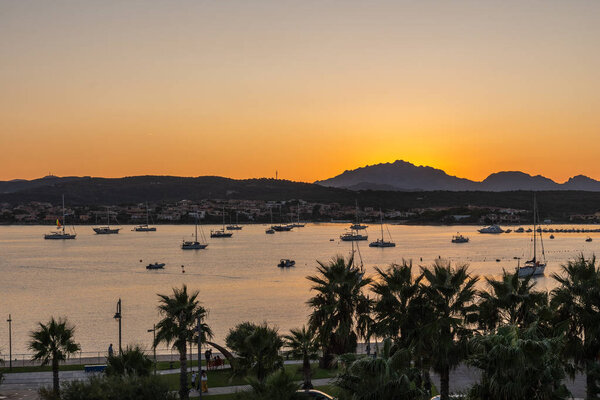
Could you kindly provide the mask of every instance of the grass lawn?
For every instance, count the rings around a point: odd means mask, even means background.
[[[226,370],[207,371],[209,387],[237,386],[247,384],[246,377],[232,377],[230,368]],[[312,378],[317,379],[334,377],[338,371],[336,370],[327,370],[319,368],[317,363],[312,364],[313,370]],[[179,386],[179,374],[170,374],[166,375],[162,375],[162,379],[167,381],[171,390],[178,390]],[[300,363],[295,365],[285,365],[286,371],[295,373],[295,380],[303,380]]]

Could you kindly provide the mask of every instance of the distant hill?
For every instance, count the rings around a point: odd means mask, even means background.
[[[490,191],[494,192],[522,190],[529,191],[569,190],[590,191],[600,191],[600,181],[581,175],[571,178],[566,182],[561,184],[540,175],[534,176],[518,171],[508,171],[491,174],[484,180],[480,182],[470,180],[449,175],[442,170],[426,166],[417,166],[405,161],[399,160],[392,163],[386,163],[367,166],[345,171],[336,177],[316,182],[315,183],[324,186],[357,190],[384,188],[384,190],[407,191]]]
[[[180,201],[186,199],[195,201],[205,199],[285,200],[298,199],[317,203],[354,205],[356,200],[361,207],[406,210],[414,208],[439,207],[462,207],[456,213],[471,213],[465,206],[502,207],[529,210],[532,205],[532,192],[527,190],[500,192],[467,190],[453,191],[383,190],[389,188],[388,184],[358,184],[359,190],[330,187],[314,184],[271,179],[256,179],[238,180],[215,176],[193,177],[151,176],[136,176],[122,178],[56,177],[27,181],[18,181],[19,187],[12,186],[10,193],[0,193],[0,203],[6,202],[15,205],[35,201],[60,204],[63,193],[69,206],[93,206],[135,204],[145,202],[155,203]],[[588,214],[597,212],[600,202],[600,191],[564,190],[552,190],[538,194],[538,204],[542,218],[549,216],[564,220],[571,214]],[[446,178],[467,186],[466,180],[448,176],[442,171],[422,166],[419,170],[425,175],[431,171],[441,180]],[[584,177],[575,177],[564,184],[574,187],[594,187],[597,182]],[[500,185],[504,174],[495,174],[490,184]],[[16,182],[0,182],[0,187],[8,187]],[[525,175],[524,180],[522,184],[528,182]]]

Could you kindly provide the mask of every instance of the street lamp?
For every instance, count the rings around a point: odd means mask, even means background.
[[[153,328],[154,329],[148,329],[147,332],[152,332],[153,334],[153,346],[154,366],[154,374],[156,375],[157,366],[156,349],[156,338],[155,340],[156,334],[156,326],[154,323]]]
[[[198,335],[198,378],[200,381],[200,387],[202,383],[201,366],[201,332],[202,334],[201,327],[201,320],[199,316],[198,315],[197,322],[197,328],[196,328]],[[202,387],[201,386],[199,391],[198,389],[199,396],[199,399],[202,399]],[[208,366],[208,360],[206,360],[207,364],[207,368]]]
[[[120,297],[119,299],[116,308],[116,312],[113,318],[117,320],[118,320],[119,332],[119,354],[122,354],[122,333],[121,324],[122,314],[121,310],[122,303]]]
[[[12,321],[11,314],[9,314],[7,321],[9,325],[9,370],[12,370]]]

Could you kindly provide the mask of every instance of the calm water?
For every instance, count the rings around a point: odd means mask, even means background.
[[[222,341],[229,328],[242,321],[267,321],[276,325],[283,331],[305,324],[308,311],[305,303],[310,294],[306,276],[313,273],[317,259],[326,261],[336,254],[348,255],[352,244],[337,240],[347,224],[311,224],[293,231],[266,235],[262,225],[246,226],[229,239],[209,239],[210,246],[206,250],[184,251],[178,248],[182,239],[191,237],[193,226],[158,226],[158,232],[131,232],[131,226],[125,226],[119,235],[94,235],[90,227],[77,227],[78,239],[63,241],[44,240],[42,236],[49,228],[41,226],[0,226],[0,350],[4,355],[9,351],[6,318],[10,312],[13,318],[13,353],[26,352],[27,335],[38,321],[45,321],[51,316],[66,316],[77,326],[76,336],[84,351],[104,351],[110,342],[117,343],[117,323],[112,319],[119,296],[123,301],[123,343],[138,343],[150,347],[152,334],[146,332],[159,317],[156,310],[157,293],[169,293],[172,287],[186,283],[189,287],[200,290],[202,303],[210,310],[208,323],[212,326],[217,340]],[[368,272],[372,272],[374,267],[412,258],[417,264],[431,264],[438,256],[471,264],[471,272],[484,276],[498,276],[503,268],[514,268],[517,262],[513,257],[528,257],[531,250],[530,234],[522,233],[487,235],[478,234],[475,227],[424,227],[390,226],[389,230],[398,247],[382,249],[369,248],[365,242],[360,243],[361,256]],[[594,241],[586,244],[587,234],[555,234],[556,240],[544,240],[548,262],[546,277],[536,279],[540,288],[551,288],[554,284],[549,274],[558,271],[560,264],[581,252],[587,255],[600,252],[600,234],[590,234]],[[465,244],[450,244],[450,238],[457,231],[469,236],[472,242]],[[284,270],[275,267],[280,258],[296,259],[296,268]],[[157,261],[167,263],[165,271],[147,271],[144,265]],[[374,226],[370,230],[370,239],[375,239],[379,231]],[[207,234],[211,226],[205,226],[204,230]],[[185,265],[185,273],[181,273],[181,265]]]

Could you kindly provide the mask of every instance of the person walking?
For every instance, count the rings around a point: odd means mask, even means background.
[[[113,349],[113,345],[111,342],[108,348],[108,355],[109,357],[113,357],[114,353]]]
[[[191,389],[197,389],[197,375],[196,371],[193,371],[192,374],[191,385]]]
[[[204,393],[208,392],[208,388],[207,381],[208,381],[206,371],[204,370],[202,370],[201,375],[201,382],[202,388],[201,386],[202,393]]]

